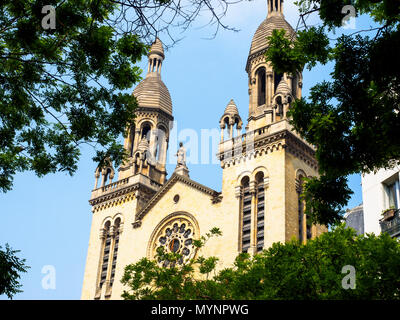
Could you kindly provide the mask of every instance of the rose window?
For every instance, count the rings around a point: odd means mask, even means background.
[[[181,256],[177,263],[181,265],[187,262],[193,257],[195,252],[195,248],[193,244],[194,229],[191,223],[185,219],[186,220],[181,219],[175,220],[165,226],[162,229],[157,238],[157,242],[156,247],[163,247],[165,253],[176,253],[181,255]],[[163,261],[159,260],[159,263],[166,267],[173,263],[167,260]]]

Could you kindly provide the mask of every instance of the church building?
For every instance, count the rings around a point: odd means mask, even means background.
[[[214,190],[191,179],[189,169],[186,163],[186,152],[182,143],[177,153],[177,166],[171,176],[167,179],[166,163],[170,124],[173,120],[172,101],[168,90],[161,78],[162,67],[165,57],[162,43],[159,39],[155,40],[148,55],[148,67],[146,76],[133,91],[139,105],[135,112],[135,122],[129,130],[124,146],[131,157],[116,170],[111,165],[95,172],[95,184],[89,201],[92,207],[92,222],[81,299],[120,299],[124,288],[120,281],[126,265],[137,262],[143,257],[154,258],[157,247],[162,246],[168,251],[182,254],[180,265],[198,255],[192,242],[214,227],[218,227],[222,232],[222,236],[212,238],[200,252],[206,257],[215,256],[219,258],[218,270],[231,266],[239,252],[256,253],[271,246],[275,242],[286,242],[296,237],[302,244],[326,231],[325,227],[308,223],[304,211],[304,203],[300,198],[302,179],[318,175],[318,166],[315,156],[315,149],[294,131],[288,121],[287,114],[295,98],[301,98],[302,76],[300,72],[294,75],[277,73],[266,60],[264,54],[268,45],[266,39],[274,29],[284,29],[289,37],[295,41],[295,32],[283,16],[283,0],[268,0],[268,14],[253,36],[245,69],[248,75],[249,110],[245,127],[234,101],[230,100],[219,121],[221,136],[217,155],[222,169],[222,191]],[[161,261],[162,266],[168,267],[169,261]]]

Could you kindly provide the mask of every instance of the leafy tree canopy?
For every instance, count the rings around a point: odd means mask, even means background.
[[[316,157],[319,163],[320,178],[307,179],[303,191],[303,195],[307,203],[306,212],[314,222],[329,224],[337,222],[342,218],[343,210],[352,192],[347,185],[347,176],[354,173],[363,173],[374,172],[381,168],[390,168],[399,163],[400,157],[400,77],[400,62],[398,58],[400,51],[400,3],[396,1],[382,0],[357,0],[353,1],[333,0],[299,0],[298,4],[305,29],[298,31],[296,40],[288,39],[283,30],[275,30],[269,39],[270,45],[266,53],[266,57],[278,72],[294,73],[306,67],[310,69],[318,63],[325,64],[331,60],[334,64],[330,81],[324,81],[311,88],[309,97],[296,100],[289,112],[294,127],[307,141],[316,146]],[[368,29],[369,35],[363,34],[363,30],[350,35],[343,35],[334,41],[330,41],[328,32],[340,27],[343,19],[342,7],[353,4],[357,14],[368,14],[380,27]],[[306,27],[304,17],[317,11],[323,24],[319,27]]]
[[[10,300],[16,293],[23,292],[19,289],[21,286],[19,282],[20,274],[27,271],[29,267],[25,265],[25,259],[19,259],[16,255],[20,250],[14,250],[10,248],[8,244],[5,245],[5,250],[2,250],[2,247],[0,245],[0,295],[6,294]]]
[[[217,258],[213,257],[208,258],[200,257],[181,267],[176,265],[167,268],[159,266],[156,260],[143,259],[136,263],[126,267],[122,283],[128,286],[129,290],[123,293],[123,299],[211,299],[248,300],[252,299],[273,300],[350,299],[400,299],[400,243],[386,234],[358,236],[354,230],[341,225],[330,232],[326,232],[314,240],[310,240],[304,245],[295,240],[285,243],[275,243],[268,249],[252,257],[246,253],[239,254],[232,267],[215,272]],[[354,268],[354,284],[350,278],[350,273],[347,268]],[[214,273],[212,278],[204,278],[204,274],[209,274]]]
[[[46,29],[42,28],[42,20],[45,16],[42,12],[42,8],[50,3],[46,1],[2,1],[0,13],[0,187],[2,191],[11,190],[13,177],[17,171],[32,170],[39,176],[63,170],[71,174],[77,169],[77,163],[80,154],[79,147],[82,143],[92,144],[98,150],[95,160],[101,162],[108,156],[119,162],[123,157],[123,149],[116,141],[119,135],[123,134],[126,127],[132,120],[136,101],[132,95],[122,91],[132,87],[140,78],[140,70],[135,64],[146,51],[146,47],[136,35],[127,33],[117,37],[112,27],[106,24],[106,20],[113,14],[116,6],[109,1],[101,0],[96,2],[83,0],[56,1],[50,2],[56,8],[56,29]]]
[[[81,144],[89,144],[97,151],[94,160],[103,166],[109,158],[117,167],[126,156],[117,138],[126,133],[126,128],[132,123],[137,102],[129,91],[140,79],[141,70],[136,64],[146,52],[159,33],[163,33],[174,44],[173,27],[188,29],[199,13],[206,7],[210,15],[210,23],[216,26],[216,33],[219,27],[235,30],[221,23],[230,2],[226,0],[190,0],[185,7],[178,2],[166,0],[144,0],[140,1],[120,0],[0,0],[0,190],[4,192],[11,190],[14,176],[17,172],[29,170],[40,176],[57,172],[66,172],[72,175],[77,169]],[[50,23],[55,17],[55,29]],[[49,6],[54,7],[52,18]]]

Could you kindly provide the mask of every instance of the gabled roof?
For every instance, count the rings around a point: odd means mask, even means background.
[[[216,203],[221,201],[221,192],[218,192],[199,183],[189,178],[179,174],[173,173],[171,177],[164,185],[149,201],[136,215],[134,225],[139,226],[138,222],[154,207],[157,203],[177,182],[181,182],[204,193],[209,195],[212,198],[210,199],[212,203]]]

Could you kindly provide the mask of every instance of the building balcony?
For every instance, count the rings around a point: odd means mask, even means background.
[[[384,232],[388,233],[391,237],[395,238],[400,237],[400,209],[396,209],[393,214],[388,215],[380,220],[380,224],[382,233]]]

